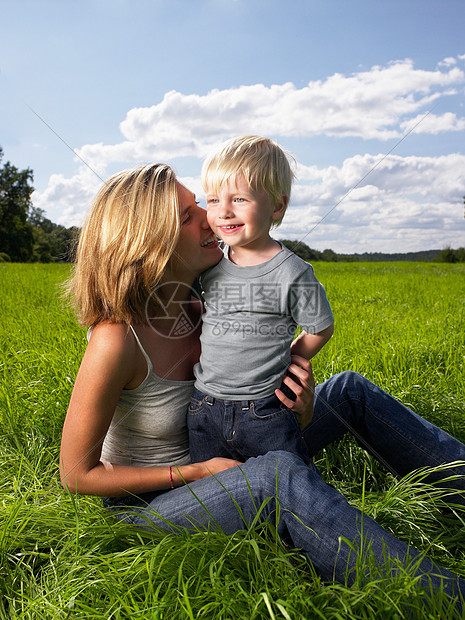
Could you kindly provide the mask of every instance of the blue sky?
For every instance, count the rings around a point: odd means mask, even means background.
[[[6,161],[34,169],[34,202],[54,222],[79,225],[101,180],[120,169],[155,160],[171,163],[181,178],[201,196],[199,173],[203,157],[222,140],[241,133],[257,133],[273,137],[298,159],[297,180],[288,213],[275,237],[299,239],[320,250],[329,247],[339,252],[404,251],[465,245],[465,224],[462,198],[465,194],[465,2],[461,0],[117,0],[15,0],[0,0],[0,141]],[[92,170],[85,166],[62,141],[77,151]],[[46,121],[48,128],[30,108]]]

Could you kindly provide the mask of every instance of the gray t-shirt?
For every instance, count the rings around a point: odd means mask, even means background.
[[[200,361],[194,368],[197,389],[214,397],[229,400],[255,399],[270,396],[281,384],[281,380],[290,362],[290,347],[298,324],[306,333],[318,333],[335,322],[323,286],[317,281],[312,267],[283,246],[280,252],[267,262],[253,266],[237,266],[227,258],[229,249],[226,245],[223,259],[215,266],[203,273],[201,277],[201,286],[205,304],[201,339],[202,349]]]

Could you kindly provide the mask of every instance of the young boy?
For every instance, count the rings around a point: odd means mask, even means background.
[[[228,141],[205,161],[202,171],[202,183],[206,194],[208,222],[213,231],[224,241],[224,256],[218,264],[201,275],[201,286],[205,304],[201,340],[202,349],[200,361],[194,368],[196,380],[188,415],[190,450],[193,463],[220,455],[242,460],[273,450],[284,449],[310,461],[296,415],[284,406],[274,393],[279,388],[294,400],[295,396],[281,383],[293,353],[309,359],[321,349],[333,334],[333,317],[324,289],[314,276],[313,268],[271,237],[270,228],[281,223],[288,204],[294,175],[285,152],[274,141],[256,136],[242,136]],[[292,342],[298,324],[303,332]]]

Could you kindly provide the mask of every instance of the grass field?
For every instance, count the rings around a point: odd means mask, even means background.
[[[59,297],[58,285],[68,274],[68,265],[0,265],[0,454],[0,618],[137,618],[234,618],[445,618],[454,617],[454,609],[439,597],[433,600],[418,590],[408,574],[390,580],[377,578],[351,586],[321,583],[301,559],[276,540],[271,529],[245,531],[228,538],[218,534],[203,535],[140,534],[109,517],[96,498],[69,496],[60,486],[57,469],[60,434],[72,386],[85,345],[85,335]],[[316,263],[315,272],[325,286],[336,318],[336,334],[314,361],[317,382],[345,369],[357,370],[432,421],[465,442],[465,265],[410,263],[342,264]],[[346,438],[318,455],[317,463],[323,476],[380,523],[445,566],[465,577],[465,515],[443,513],[440,498],[421,482],[421,475],[398,482],[351,440]]]

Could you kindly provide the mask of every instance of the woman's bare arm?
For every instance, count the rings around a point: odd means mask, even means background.
[[[63,429],[60,458],[60,473],[63,486],[74,492],[103,496],[115,496],[171,488],[169,467],[133,467],[105,463],[100,460],[102,444],[107,432],[122,390],[134,377],[137,361],[137,345],[131,332],[122,324],[98,324],[93,332],[78,373]],[[218,458],[206,462],[172,468],[172,477],[175,487],[196,480],[236,465],[236,461]]]

